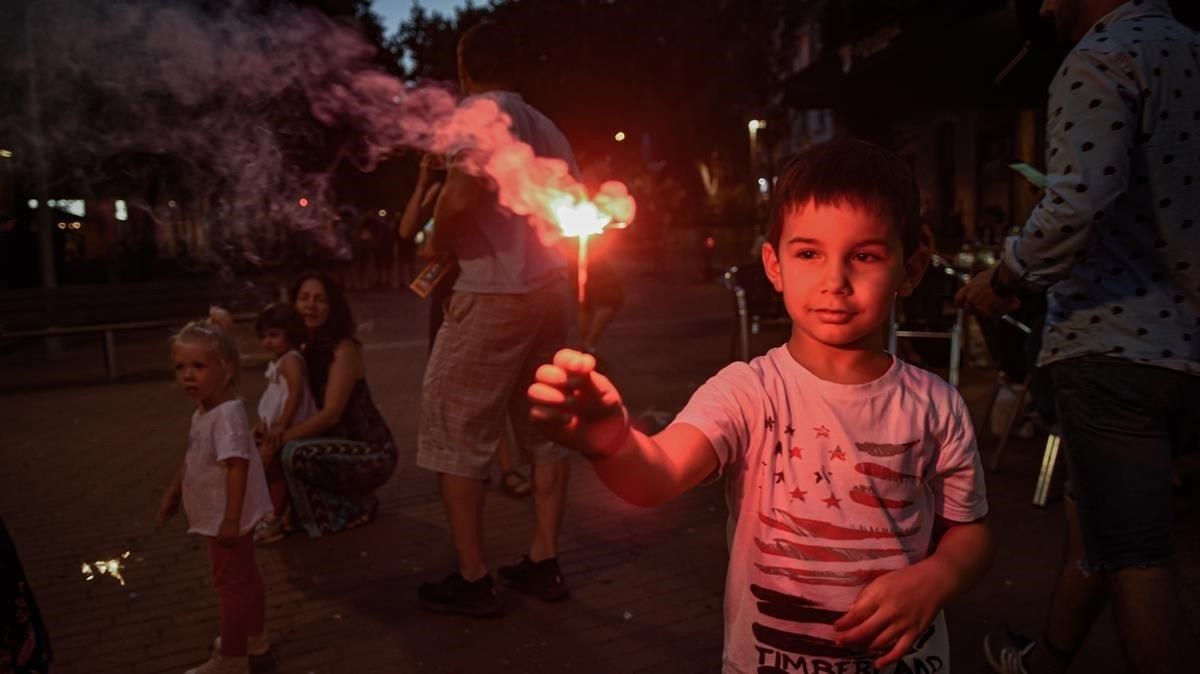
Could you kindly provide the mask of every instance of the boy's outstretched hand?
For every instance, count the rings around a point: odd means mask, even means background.
[[[840,633],[836,639],[839,644],[874,654],[885,653],[875,659],[874,666],[879,669],[899,660],[912,646],[936,616],[943,602],[941,594],[933,589],[937,588],[936,578],[931,577],[932,569],[929,565],[914,565],[881,576],[865,587],[848,610],[832,627]]]
[[[618,451],[629,434],[629,419],[618,392],[610,380],[595,371],[596,361],[592,355],[564,348],[555,355],[552,364],[543,365],[536,371],[535,382],[527,391],[532,405],[531,418],[546,437],[592,458],[602,458]]]

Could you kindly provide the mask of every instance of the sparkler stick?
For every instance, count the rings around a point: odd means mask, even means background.
[[[578,238],[578,283],[577,294],[580,305],[584,302],[586,295],[586,285],[588,274],[588,240],[590,236],[602,233],[606,227],[613,223],[614,217],[601,211],[595,203],[585,201],[576,203],[564,203],[556,205],[553,209],[556,221],[564,236]],[[622,222],[613,226],[622,226]]]
[[[581,306],[585,303],[586,286],[588,277],[588,267],[587,260],[589,235],[585,233],[579,236],[578,253],[578,290],[578,301]]]
[[[557,225],[560,235],[578,238],[578,286],[577,291],[578,301],[582,305],[586,297],[586,285],[588,277],[588,249],[589,237],[600,234],[608,227],[625,228],[633,219],[637,206],[622,183],[610,181],[603,184],[597,194],[589,201],[581,193],[559,192],[551,195],[544,200],[543,220]]]

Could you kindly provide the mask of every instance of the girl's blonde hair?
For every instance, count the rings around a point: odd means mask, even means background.
[[[233,334],[234,323],[231,314],[221,307],[214,306],[210,308],[208,317],[187,324],[170,338],[171,347],[183,343],[203,343],[215,352],[219,359],[225,362],[230,371],[226,385],[231,391],[236,391],[240,382],[240,356],[236,339]]]

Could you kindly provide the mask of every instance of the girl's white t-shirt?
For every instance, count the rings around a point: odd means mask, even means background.
[[[182,492],[184,509],[189,522],[188,532],[208,536],[216,536],[225,513],[226,503],[227,468],[221,461],[233,458],[244,459],[249,462],[239,533],[244,534],[252,530],[256,524],[273,511],[261,458],[255,449],[244,405],[241,400],[233,399],[206,411],[197,409],[192,418],[184,470]]]
[[[279,365],[285,358],[294,357],[301,363],[301,401],[292,420],[292,425],[296,425],[316,415],[317,407],[308,383],[306,362],[300,352],[292,350],[269,364],[265,374],[268,384],[259,401],[257,412],[259,420],[268,428],[272,428],[281,416],[288,401],[288,392],[287,383],[279,372]]]

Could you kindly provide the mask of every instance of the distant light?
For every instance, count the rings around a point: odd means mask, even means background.
[[[53,199],[49,199],[47,203],[48,206],[54,208],[52,207],[56,207],[57,203],[57,201]]]
[[[614,135],[614,139],[618,142],[622,142],[626,139],[626,135],[623,131],[619,131]]]
[[[57,206],[61,209],[77,217],[85,217],[86,213],[86,202],[81,199],[61,199],[57,201]]]
[[[32,210],[37,208],[39,204],[38,200],[34,199],[28,199],[27,204],[28,208]]]
[[[414,242],[419,245],[424,243],[426,238],[425,232],[423,230],[417,232],[414,238]]]
[[[78,221],[74,221],[69,224],[71,229],[75,230],[79,230],[82,226],[80,222]]]
[[[711,250],[715,249],[716,242],[714,236],[707,236],[704,242],[706,249]]]
[[[381,217],[386,217],[388,212],[384,209],[380,209],[377,214]]]
[[[64,230],[68,227],[67,226],[65,222],[58,222],[57,225],[58,228]]]
[[[13,155],[12,151],[5,149],[0,149],[0,158],[11,158]]]
[[[769,190],[769,183],[766,178],[760,177],[757,182],[761,193],[766,194]]]
[[[169,200],[167,204],[169,208],[174,208],[178,205],[177,204],[175,200]]]
[[[309,200],[307,198],[301,197],[298,201],[298,205],[302,208],[306,208],[309,204]]]
[[[128,221],[128,214],[126,202],[123,200],[116,200],[114,203],[114,216],[117,221]]]
[[[749,121],[748,126],[749,131],[754,132],[761,129],[766,128],[767,125],[766,120],[757,119]]]

